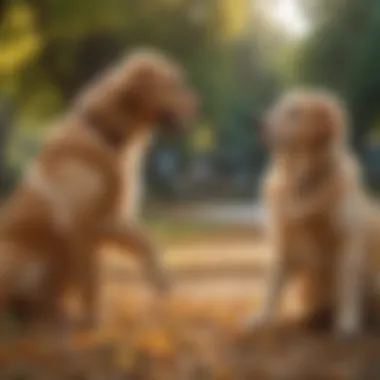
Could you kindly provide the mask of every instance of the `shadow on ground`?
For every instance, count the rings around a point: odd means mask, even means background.
[[[117,326],[91,333],[77,333],[72,335],[69,342],[33,340],[27,338],[10,340],[0,345],[0,379],[88,379],[195,380],[204,379],[247,380],[278,380],[339,379],[376,380],[380,378],[380,341],[378,337],[368,335],[353,339],[342,340],[325,332],[313,333],[294,328],[270,329],[244,334],[236,334],[238,315],[243,311],[241,305],[236,305],[234,311],[213,311],[211,306],[208,311],[204,307],[196,310],[185,304],[180,311],[167,311],[158,318],[152,317],[144,321],[141,316],[136,315],[120,322]]]
[[[177,242],[167,250],[166,265],[170,268],[175,279],[175,290],[167,300],[157,299],[150,290],[145,291],[130,275],[126,276],[121,261],[108,255],[105,264],[106,272],[104,280],[102,310],[104,318],[100,328],[92,332],[71,333],[68,339],[35,338],[18,331],[8,331],[0,342],[0,380],[58,380],[62,379],[85,380],[99,379],[116,380],[280,380],[380,380],[380,339],[374,333],[353,339],[338,339],[322,329],[317,333],[300,326],[284,326],[242,334],[237,332],[240,321],[259,306],[262,280],[260,276],[265,270],[264,250],[260,251],[256,240],[245,239],[240,235],[227,239],[219,237],[200,243],[187,238],[186,244]]]

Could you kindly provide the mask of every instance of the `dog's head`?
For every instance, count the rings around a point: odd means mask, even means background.
[[[302,165],[306,171],[310,170],[329,159],[336,150],[344,139],[346,133],[347,123],[343,108],[335,97],[325,92],[317,91],[302,91],[286,94],[273,108],[269,113],[264,124],[264,136],[272,154],[279,154],[291,164],[302,162]]]
[[[130,56],[122,66],[120,72],[121,90],[120,99],[122,108],[131,115],[141,122],[162,127],[172,131],[186,128],[189,122],[194,116],[198,108],[197,101],[193,92],[187,83],[185,74],[182,70],[176,63],[157,53],[147,52],[141,52]]]
[[[118,65],[112,69],[86,92],[79,103],[83,109],[88,110],[103,120],[107,119],[108,125],[112,126],[121,136],[124,129],[129,130],[135,128],[161,128],[172,132],[185,129],[190,123],[196,113],[198,106],[195,95],[187,83],[185,74],[177,64],[162,54],[151,51],[139,51],[128,56]]]

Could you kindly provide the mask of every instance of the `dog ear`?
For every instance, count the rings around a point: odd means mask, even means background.
[[[154,90],[155,74],[153,69],[148,66],[142,66],[131,71],[128,76],[124,78],[125,86],[121,86],[122,92],[120,99],[121,107],[131,113],[141,113],[145,111],[149,108],[149,104],[152,100],[152,91]]]
[[[128,110],[128,112],[137,113],[143,110],[144,106],[146,106],[146,102],[148,98],[149,88],[149,84],[145,82],[138,82],[137,80],[130,84],[123,90],[122,96],[120,97],[121,105],[124,109]]]
[[[274,130],[273,132],[274,124],[274,110],[272,109],[268,111],[261,117],[261,118],[258,123],[258,125],[260,140],[265,146],[269,148],[273,146],[274,138]]]
[[[315,121],[319,129],[318,134],[322,144],[324,142],[340,140],[345,132],[346,124],[344,115],[343,114],[343,109],[339,106],[331,102],[316,110],[315,117]]]

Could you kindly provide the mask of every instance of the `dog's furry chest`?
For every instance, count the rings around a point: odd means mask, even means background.
[[[289,223],[289,243],[288,258],[294,265],[304,267],[304,266],[317,265],[320,263],[329,263],[332,267],[341,250],[339,248],[342,242],[342,230],[331,215],[318,215],[298,222]]]

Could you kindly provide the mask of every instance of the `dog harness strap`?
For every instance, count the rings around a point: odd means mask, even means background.
[[[79,115],[80,118],[85,121],[85,125],[92,130],[102,138],[107,144],[113,148],[117,149],[122,145],[124,140],[123,135],[119,128],[116,127],[109,122],[106,122],[103,117],[93,112],[85,111],[81,111]]]
[[[310,193],[316,190],[328,179],[329,179],[336,169],[336,167],[330,163],[321,168],[315,173],[311,176],[306,178],[300,183],[298,187],[299,195],[304,196],[310,195]]]

